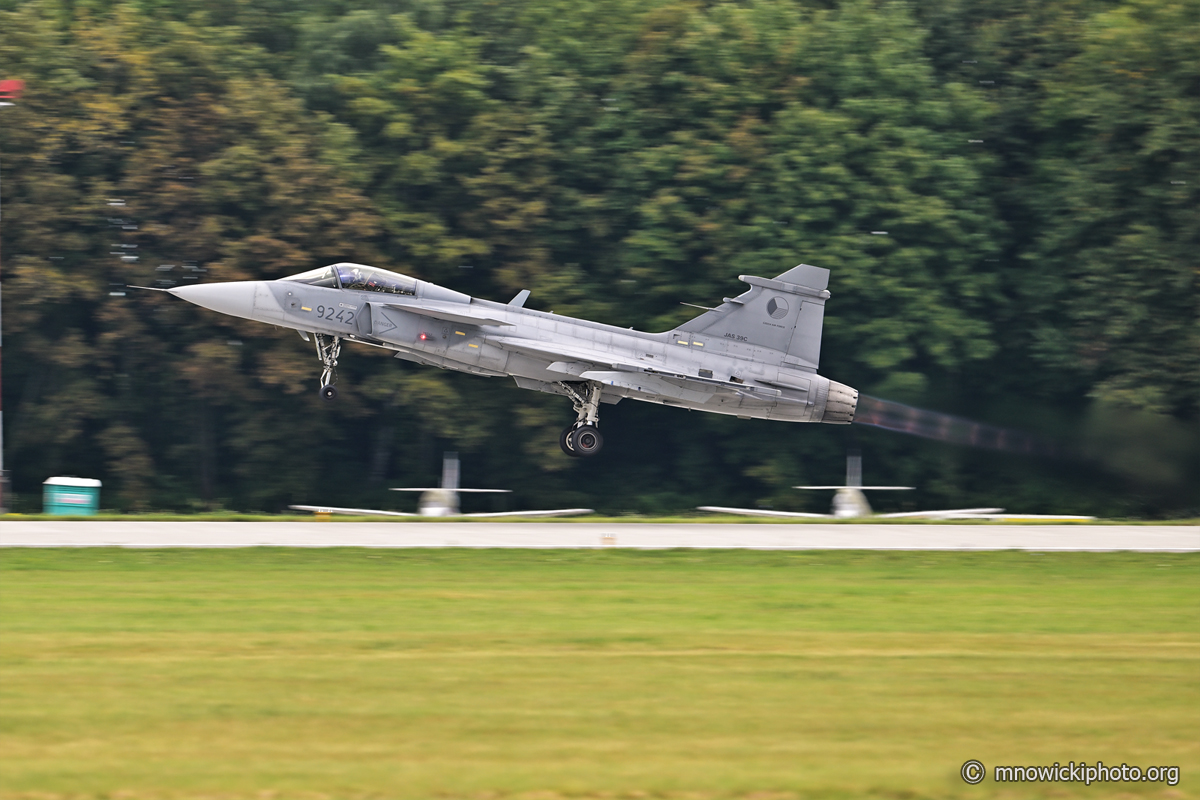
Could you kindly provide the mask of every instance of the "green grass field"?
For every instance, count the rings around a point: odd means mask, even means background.
[[[747,551],[211,550],[0,550],[0,798],[196,798],[264,800],[335,798],[681,798],[841,798],[1200,797],[1200,556],[1177,554],[751,552]],[[988,766],[1082,761],[1181,768],[1180,784],[964,784],[958,767],[972,757]]]

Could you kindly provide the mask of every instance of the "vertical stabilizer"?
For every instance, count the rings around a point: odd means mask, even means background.
[[[816,370],[819,362],[825,300],[830,296],[827,289],[829,270],[802,264],[772,279],[743,275],[738,278],[751,286],[749,290],[735,298],[725,298],[722,305],[680,326],[678,330],[704,334],[733,341],[751,344],[782,352],[787,362],[804,369]]]
[[[862,487],[862,460],[861,453],[855,450],[847,451],[846,464],[846,487]]]
[[[454,492],[459,489],[460,474],[460,464],[457,453],[452,452],[444,453],[441,483],[440,488],[449,491]]]

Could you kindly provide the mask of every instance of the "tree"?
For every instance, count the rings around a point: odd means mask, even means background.
[[[1046,223],[1024,255],[1039,278],[1028,285],[1039,359],[1054,370],[1081,376],[1093,398],[1195,420],[1200,408],[1200,255],[1200,216],[1196,175],[1200,173],[1200,99],[1195,88],[1200,84],[1199,35],[1194,24],[1200,4],[1140,0],[1094,16],[1087,27],[1082,51],[1066,63],[1038,118],[1046,140],[1038,163],[1038,209]]]
[[[22,478],[68,471],[103,473],[123,505],[179,504],[192,497],[268,506],[313,486],[319,463],[332,448],[329,421],[315,414],[308,391],[314,369],[290,332],[249,331],[238,321],[200,313],[163,296],[135,294],[124,285],[173,285],[201,279],[273,278],[350,255],[372,260],[379,219],[342,165],[354,161],[352,138],[335,124],[307,113],[282,85],[255,70],[257,55],[233,44],[219,31],[199,31],[175,22],[157,23],[127,9],[61,36],[38,3],[6,15],[6,69],[28,76],[30,91],[5,128],[4,149],[17,163],[6,176],[8,382],[21,388],[11,419],[10,455]],[[363,414],[351,401],[348,413]]]

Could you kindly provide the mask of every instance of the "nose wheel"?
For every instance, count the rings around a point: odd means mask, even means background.
[[[560,384],[572,400],[577,416],[576,422],[560,434],[560,448],[570,457],[591,457],[599,452],[603,445],[603,438],[598,428],[598,408],[601,392],[600,385],[592,382],[582,383],[572,383],[564,382]]]
[[[331,337],[318,333],[314,333],[317,354],[323,366],[320,378],[319,396],[326,401],[332,401],[337,397],[338,391],[335,385],[336,381],[336,371],[342,340],[338,337]]]

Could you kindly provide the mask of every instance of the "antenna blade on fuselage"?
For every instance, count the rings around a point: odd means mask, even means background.
[[[522,289],[507,305],[516,308],[522,308],[530,295],[530,290],[526,289]]]

